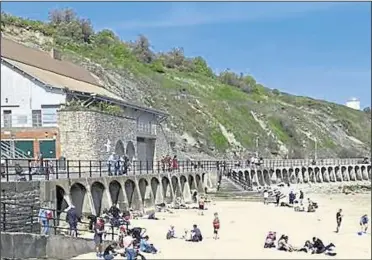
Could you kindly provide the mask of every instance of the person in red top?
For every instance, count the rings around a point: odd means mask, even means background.
[[[220,221],[218,215],[218,213],[214,213],[213,227],[214,231],[214,239],[219,239],[218,232],[218,231],[220,228]]]
[[[173,167],[172,166],[173,170],[177,170],[178,168],[178,162],[176,154],[173,158],[172,164],[174,165],[172,165]]]

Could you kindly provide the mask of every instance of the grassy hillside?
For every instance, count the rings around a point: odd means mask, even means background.
[[[1,15],[1,29],[4,36],[27,45],[49,51],[53,47],[63,52],[63,58],[85,67],[98,77],[104,86],[126,99],[168,111],[171,115],[163,129],[175,140],[174,150],[178,153],[194,155],[201,152],[213,155],[239,155],[258,150],[265,156],[299,158],[313,156],[316,139],[318,156],[323,157],[344,157],[365,156],[369,151],[371,143],[371,112],[355,111],[344,106],[324,101],[292,95],[269,89],[258,83],[249,75],[238,75],[228,70],[218,75],[214,74],[202,57],[189,58],[184,56],[183,48],[175,48],[166,53],[156,53],[151,50],[149,40],[144,36],[140,36],[136,42],[125,42],[109,30],[94,32],[89,20],[82,20],[71,10],[58,10],[50,13],[50,21],[46,23],[24,19],[7,14]]]

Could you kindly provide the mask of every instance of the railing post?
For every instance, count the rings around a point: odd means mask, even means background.
[[[159,168],[160,164],[158,160],[157,163],[158,174],[160,174],[160,166]]]
[[[116,239],[115,238],[114,233],[114,228],[111,224],[111,230],[112,240]]]
[[[3,211],[3,232],[7,231],[6,230],[6,202],[2,202],[3,204],[2,213]]]
[[[10,159],[5,159],[5,163],[6,173],[6,179],[8,183],[9,181],[9,165],[8,160]]]
[[[67,179],[70,179],[70,169],[69,165],[70,161],[68,160],[66,160],[67,174]]]
[[[148,175],[148,160],[146,160],[146,172]]]
[[[56,178],[57,179],[59,179],[59,160],[57,159],[55,160],[55,164],[56,168],[55,166],[56,172],[55,170]]]
[[[47,161],[44,161],[45,165],[44,166],[45,180],[49,180],[49,161],[45,160]]]
[[[101,178],[102,175],[102,168],[101,159],[99,162],[99,174]]]
[[[79,159],[78,164],[78,168],[79,178],[81,178],[81,162]]]
[[[56,220],[57,212],[54,208],[52,212],[53,212],[53,223],[54,235],[57,235],[57,225]]]
[[[31,162],[33,161],[29,160],[28,161],[28,167],[29,181],[32,181],[32,169]]]
[[[142,161],[140,161],[140,176],[142,173]]]
[[[31,205],[31,217],[30,224],[31,222],[30,226],[31,225],[30,229],[30,233],[33,233],[33,219],[34,209],[34,205]]]
[[[92,177],[92,162],[90,159],[89,164],[89,176]]]

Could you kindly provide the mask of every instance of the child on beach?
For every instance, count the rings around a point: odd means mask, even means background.
[[[336,233],[338,233],[340,228],[343,216],[342,213],[342,209],[338,209],[340,210],[336,213],[336,223],[337,221]]]
[[[215,241],[217,239],[219,239],[218,232],[218,231],[220,227],[220,221],[218,215],[218,213],[214,213],[213,227],[214,229],[214,237]]]
[[[368,221],[369,223],[368,215],[366,214],[362,216],[360,220],[361,231],[362,233],[366,233],[368,228]]]

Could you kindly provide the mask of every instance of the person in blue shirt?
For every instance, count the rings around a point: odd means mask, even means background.
[[[42,208],[39,211],[38,216],[38,220],[42,227],[42,234],[44,235],[48,235],[49,231],[49,223],[47,217],[47,210]]]
[[[361,232],[362,232],[366,233],[368,228],[368,221],[369,223],[368,215],[366,214],[362,216],[360,220]]]
[[[140,244],[140,251],[145,253],[149,253],[156,254],[158,250],[152,245],[154,244],[150,244],[149,241],[149,236],[145,236],[145,237],[141,239]]]

